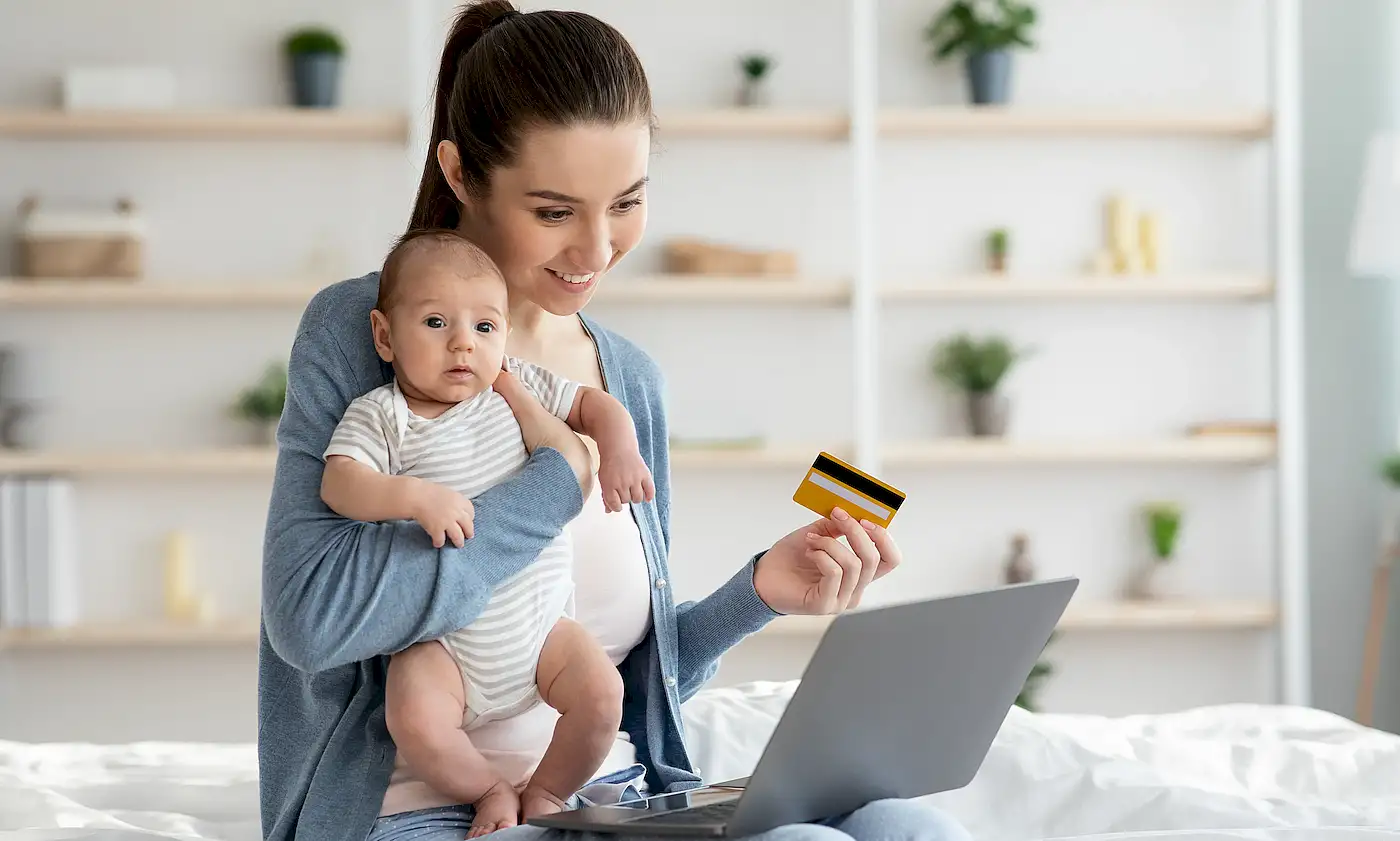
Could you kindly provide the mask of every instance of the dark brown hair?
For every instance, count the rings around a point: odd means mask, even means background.
[[[508,0],[487,0],[462,5],[447,37],[437,79],[433,123],[426,161],[408,229],[458,227],[461,208],[437,162],[436,149],[442,140],[452,141],[460,152],[464,185],[474,198],[488,195],[493,170],[514,163],[524,132],[530,128],[590,124],[619,125],[631,122],[654,124],[650,87],[638,56],[620,32],[593,16],[579,12],[547,10],[521,13]]]
[[[503,279],[499,269],[486,253],[455,229],[437,228],[424,228],[409,231],[399,237],[387,256],[380,272],[378,295],[376,308],[387,314],[395,302],[401,282],[404,263],[412,256],[426,250],[436,248],[440,249],[453,248],[463,251],[466,259],[462,262],[454,262],[454,268],[459,272],[472,275],[491,275]]]

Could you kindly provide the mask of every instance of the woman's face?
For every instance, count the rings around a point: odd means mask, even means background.
[[[534,130],[525,134],[516,165],[493,172],[489,198],[470,202],[463,215],[462,232],[485,250],[498,264],[507,281],[512,302],[528,300],[554,315],[573,315],[583,308],[606,273],[641,240],[646,223],[645,191],[651,134],[646,124],[614,126],[585,126]]]

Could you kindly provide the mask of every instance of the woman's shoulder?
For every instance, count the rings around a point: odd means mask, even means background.
[[[324,328],[335,334],[341,334],[351,330],[357,334],[368,329],[369,314],[376,304],[379,286],[379,272],[375,271],[362,276],[341,281],[323,288],[313,295],[303,313],[300,326],[300,332]]]

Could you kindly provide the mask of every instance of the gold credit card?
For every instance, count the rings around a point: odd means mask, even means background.
[[[829,516],[837,505],[857,519],[865,519],[887,528],[906,497],[905,493],[859,470],[823,451],[818,456],[794,495],[794,501],[822,516]]]

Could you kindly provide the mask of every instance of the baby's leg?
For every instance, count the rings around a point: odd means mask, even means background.
[[[542,650],[537,671],[537,682],[542,699],[560,713],[551,743],[521,797],[523,818],[555,813],[564,809],[564,802],[589,780],[602,764],[615,740],[620,723],[623,691],[620,675],[596,640],[579,624],[567,618],[561,618],[547,637]]]
[[[475,805],[476,812],[469,838],[517,824],[519,801],[515,788],[496,771],[461,729],[465,700],[464,680],[454,660],[441,643],[433,641],[416,644],[392,657],[386,680],[386,724],[398,751],[415,774],[438,791],[462,803]]]

